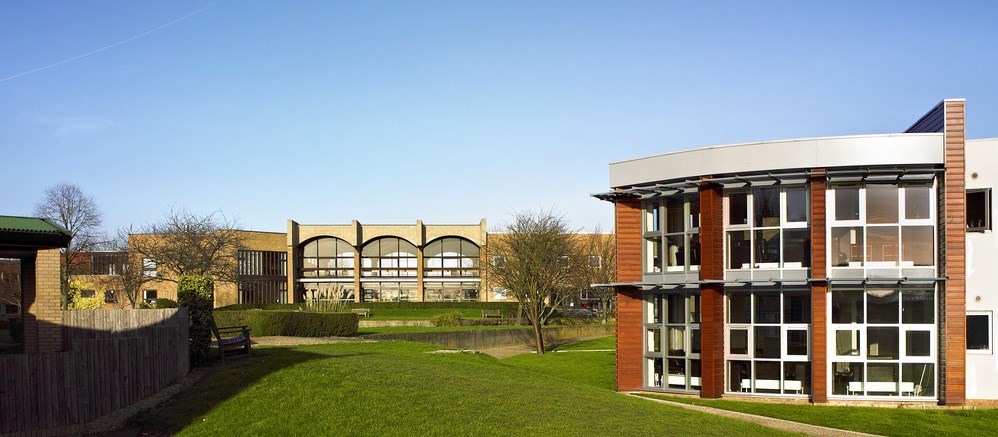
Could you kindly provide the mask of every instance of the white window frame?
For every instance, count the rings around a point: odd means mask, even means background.
[[[973,355],[990,355],[994,354],[994,318],[993,311],[987,310],[967,310],[967,316],[975,315],[976,316],[986,316],[988,321],[988,349],[966,349],[967,353]]]
[[[805,229],[810,229],[811,210],[810,205],[811,195],[807,185],[775,185],[763,187],[750,187],[734,189],[725,192],[723,200],[724,234],[723,232],[724,271],[782,270],[809,270],[811,267],[795,266],[787,266],[785,244],[784,230]],[[755,202],[754,189],[774,188],[779,190],[779,226],[758,226],[755,222],[754,206]],[[780,245],[779,261],[775,263],[756,263],[756,244],[755,231],[775,230],[779,231]],[[748,231],[750,252],[748,267],[734,268],[728,267],[729,253],[728,235],[729,231],[740,232]],[[787,191],[800,190],[805,191],[806,222],[788,222],[787,205]],[[747,211],[747,224],[731,225],[730,220],[730,194],[743,193],[747,195],[746,207]]]
[[[923,324],[903,324],[903,292],[913,290],[896,287],[869,287],[839,290],[830,290],[826,304],[827,333],[826,338],[826,363],[828,395],[830,399],[847,399],[934,400],[940,396],[939,389],[940,366],[937,349],[939,344],[938,331],[939,315],[937,311],[939,303],[939,289],[933,289],[933,323]],[[873,395],[834,394],[834,363],[856,363],[864,365],[863,383],[868,382],[869,374],[867,368],[869,364],[897,364],[899,384],[904,380],[903,368],[904,364],[929,364],[929,360],[933,366],[934,376],[933,388],[935,393],[931,396]],[[867,291],[878,289],[890,289],[898,292],[898,323],[870,323],[867,301]],[[868,331],[870,327],[898,327],[898,359],[892,360],[868,359],[869,344]],[[844,291],[863,294],[862,307],[863,323],[834,323],[832,317],[833,291]],[[907,331],[930,331],[930,347],[928,356],[907,356]],[[836,334],[838,330],[859,331],[859,355],[837,355],[836,350]]]
[[[933,266],[921,266],[907,265],[903,258],[903,232],[904,227],[931,226],[933,231],[933,248],[938,250],[937,197],[937,185],[934,181],[930,184],[892,182],[897,186],[898,200],[898,223],[882,224],[871,224],[867,222],[866,187],[875,183],[855,185],[849,184],[827,187],[826,192],[826,268],[833,278],[835,271],[863,269],[863,277],[869,277],[871,269],[881,271],[897,269],[897,277],[903,277],[901,269],[921,269],[937,271],[939,263],[937,250],[933,250]],[[862,255],[862,266],[833,266],[832,255],[832,228],[859,228],[863,230]],[[869,230],[876,228],[895,228],[897,232],[896,262],[870,261],[868,252]],[[911,186],[929,186],[929,219],[907,219],[905,212],[906,187]],[[857,186],[859,193],[859,220],[836,220],[835,213],[836,189]]]
[[[702,335],[701,322],[694,322],[691,317],[690,310],[690,299],[695,295],[699,295],[699,292],[690,291],[675,293],[682,296],[683,308],[683,323],[669,323],[668,314],[663,305],[666,301],[665,294],[646,292],[643,297],[643,355],[645,368],[643,382],[643,386],[649,389],[678,392],[698,392],[701,388],[701,377],[692,376],[693,361],[701,361],[701,353],[692,351],[693,331],[701,331],[701,348],[702,346]],[[681,359],[684,363],[685,388],[668,387],[675,384],[669,384],[668,361],[671,359]],[[669,328],[682,328],[683,334],[684,356],[669,355],[667,346],[669,341]],[[657,358],[663,360],[662,378],[659,385],[655,386],[654,362]],[[653,319],[656,306],[656,296],[663,296],[657,303],[663,320],[657,322]],[[653,334],[656,330],[659,334],[659,341],[656,345]],[[657,345],[658,351],[653,350]]]

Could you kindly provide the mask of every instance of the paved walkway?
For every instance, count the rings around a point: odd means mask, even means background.
[[[688,404],[684,403],[638,396],[636,392],[629,393],[629,395],[650,401],[730,418],[754,423],[768,427],[793,432],[822,437],[840,436],[859,437],[877,437],[877,435],[832,428],[780,419],[726,410],[710,407]]]

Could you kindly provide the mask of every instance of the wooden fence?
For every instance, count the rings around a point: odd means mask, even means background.
[[[66,311],[62,313],[63,352],[0,355],[0,434],[55,435],[75,433],[90,421],[150,396],[186,375],[189,370],[187,309]]]

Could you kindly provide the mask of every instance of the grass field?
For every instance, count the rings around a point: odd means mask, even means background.
[[[260,348],[250,357],[218,365],[208,377],[162,406],[137,417],[133,425],[156,431],[184,435],[542,435],[684,435],[692,433],[707,435],[786,435],[778,431],[737,421],[645,401],[575,381],[575,377],[559,373],[564,357],[590,353],[550,353],[531,363],[503,362],[482,354],[430,353],[434,346],[402,342],[352,343],[289,348]]]
[[[357,335],[376,334],[418,333],[427,332],[448,332],[459,331],[482,330],[511,329],[529,329],[529,326],[521,326],[502,325],[498,326],[445,326],[437,327],[411,326],[389,327],[367,327],[358,329]]]
[[[530,354],[523,354],[503,359],[503,363],[520,369],[574,382],[614,391],[615,385],[615,375],[614,371],[615,361],[615,345],[614,336],[591,340],[567,343],[553,347],[551,351],[544,355]],[[611,351],[591,352],[580,352],[586,350],[607,350]]]
[[[926,409],[836,406],[801,404],[781,404],[725,400],[710,400],[662,395],[645,395],[645,396],[696,405],[700,405],[830,427],[887,436],[913,436],[917,435],[938,436],[994,435],[998,426],[998,409],[972,410],[940,409]]]

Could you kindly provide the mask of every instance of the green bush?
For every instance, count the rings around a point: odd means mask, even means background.
[[[356,334],[358,326],[358,315],[351,313],[326,313],[287,311],[274,311],[254,310],[238,311],[230,310],[213,313],[217,326],[248,326],[251,330],[251,336],[282,336],[315,337],[351,336]]]
[[[504,313],[515,313],[518,305],[514,302],[362,302],[358,303],[346,302],[345,304],[348,309],[357,308],[367,308],[373,311],[380,309],[498,309]],[[247,310],[254,309],[288,311],[302,311],[305,307],[305,303],[296,303],[292,304],[237,304],[216,308],[216,311]]]
[[[103,290],[95,290],[95,297],[89,298],[79,297],[78,293],[69,304],[69,310],[93,310],[100,309],[104,306],[105,300],[105,295]]]
[[[430,321],[432,325],[437,327],[444,326],[461,326],[462,314],[458,311],[453,311],[453,312],[441,314],[436,316],[433,316]]]
[[[163,309],[178,308],[178,303],[172,300],[163,298],[156,299],[154,307],[157,309]]]
[[[209,276],[201,275],[185,275],[178,279],[177,289],[178,305],[188,308],[189,316],[190,354],[192,364],[202,364],[208,361],[209,352],[213,333],[210,326],[214,299],[213,293],[214,289],[213,279]]]

